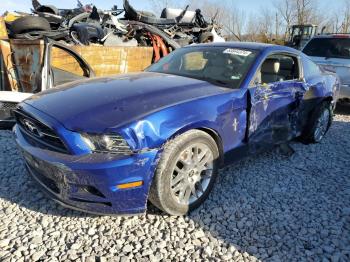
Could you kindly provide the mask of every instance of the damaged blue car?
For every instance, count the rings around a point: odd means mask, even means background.
[[[321,69],[304,54],[288,47],[251,43],[215,43],[188,46],[175,51],[140,73],[78,81],[45,91],[33,96],[20,104],[15,113],[17,123],[14,129],[17,142],[24,158],[28,171],[42,189],[53,199],[66,207],[98,214],[136,214],[146,211],[148,199],[154,206],[172,215],[182,215],[199,206],[208,196],[215,182],[219,168],[241,158],[298,138],[305,143],[318,143],[324,137],[331,124],[333,112],[339,90],[339,80],[334,74]]]

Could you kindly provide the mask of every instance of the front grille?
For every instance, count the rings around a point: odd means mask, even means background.
[[[55,132],[55,131],[32,116],[26,113],[20,109],[15,109],[14,113],[16,121],[25,137],[30,144],[37,147],[67,154],[69,152],[63,141],[60,138]]]

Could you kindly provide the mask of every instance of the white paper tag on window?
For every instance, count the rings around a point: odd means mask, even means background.
[[[252,52],[246,50],[236,49],[235,49],[230,48],[226,49],[222,52],[225,54],[230,54],[234,55],[245,56],[245,57],[250,55]]]

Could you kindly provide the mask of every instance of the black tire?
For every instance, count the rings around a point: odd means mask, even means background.
[[[307,125],[304,130],[300,138],[301,142],[305,144],[315,143],[319,143],[323,138],[328,131],[332,123],[333,119],[333,112],[331,104],[332,103],[328,101],[324,101],[317,107],[311,112],[311,115]],[[329,116],[327,121],[322,121],[322,117],[324,113],[325,114]],[[324,126],[322,129],[320,134],[316,132],[320,127],[320,125]]]
[[[167,142],[164,147],[162,154],[155,172],[153,182],[150,189],[149,199],[152,204],[161,210],[171,215],[183,215],[196,208],[202,204],[208,196],[213,187],[218,172],[219,156],[219,151],[216,142],[211,136],[204,132],[199,130],[191,130]],[[203,143],[211,151],[213,158],[212,172],[206,188],[200,197],[191,204],[181,204],[176,200],[171,188],[171,181],[173,178],[173,171],[175,167],[177,159],[186,148],[195,143]],[[202,176],[203,170],[202,173],[198,176]]]
[[[212,42],[214,37],[212,33],[210,32],[203,32],[199,37],[199,42],[201,43],[205,43]]]
[[[34,31],[49,31],[51,30],[49,22],[44,18],[40,17],[31,16],[27,16],[18,19],[11,23],[11,30],[13,34],[20,34],[29,32]]]
[[[59,15],[59,9],[52,5],[43,5],[36,9],[37,12],[49,13],[51,14],[58,15]]]

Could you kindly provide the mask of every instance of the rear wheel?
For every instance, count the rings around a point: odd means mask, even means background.
[[[214,184],[218,169],[218,162],[219,152],[215,141],[211,136],[202,131],[196,130],[192,130],[177,137],[166,144],[157,168],[151,188],[149,197],[151,202],[160,209],[172,215],[182,215],[198,207],[208,196]]]
[[[331,125],[333,118],[333,112],[330,101],[324,101],[324,102],[312,112],[310,120],[301,137],[302,142],[307,143],[319,143],[323,138],[329,129]]]

